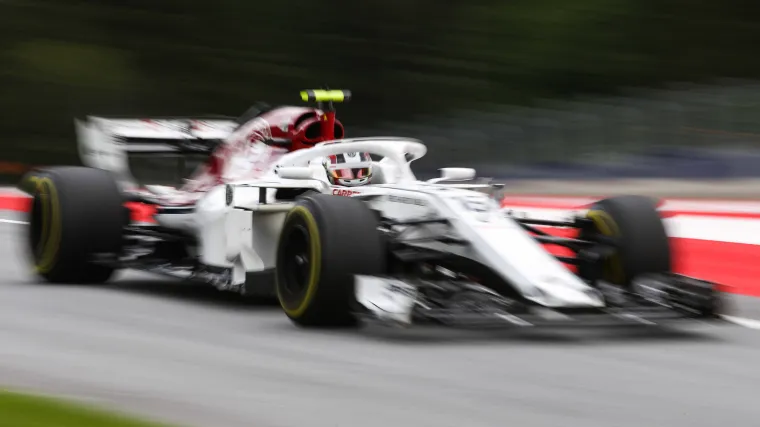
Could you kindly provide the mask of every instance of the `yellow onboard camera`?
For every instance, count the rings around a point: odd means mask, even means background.
[[[348,90],[329,90],[320,89],[316,90],[305,90],[300,92],[302,100],[308,102],[348,102],[351,97],[351,92]]]

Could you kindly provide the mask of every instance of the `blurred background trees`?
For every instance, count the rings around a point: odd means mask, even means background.
[[[760,76],[760,57],[755,53],[760,37],[757,7],[749,1],[647,0],[362,0],[282,0],[278,1],[204,0],[102,0],[97,2],[70,0],[0,0],[0,125],[4,160],[28,163],[76,163],[72,118],[86,114],[153,115],[212,114],[238,115],[254,102],[299,103],[298,90],[324,85],[353,90],[356,100],[339,111],[351,135],[378,130],[379,123],[390,123],[383,133],[404,134],[405,126],[424,124],[413,136],[428,137],[446,147],[433,131],[451,123],[451,114],[493,114],[487,119],[496,124],[516,106],[535,106],[542,100],[618,94],[622,87],[665,87],[672,82],[711,82],[717,78],[753,79]],[[470,161],[497,161],[485,145],[508,137],[496,128],[466,150]],[[540,158],[540,148],[522,145],[520,161]],[[457,156],[455,151],[439,151],[432,160],[441,161]],[[596,137],[607,142],[620,138],[609,133]]]

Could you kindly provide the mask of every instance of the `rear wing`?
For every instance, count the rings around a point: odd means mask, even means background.
[[[169,118],[113,118],[89,116],[84,119],[75,120],[78,150],[81,161],[87,166],[112,171],[126,184],[138,185],[130,169],[130,160],[141,157],[153,160],[160,158],[174,158],[184,166],[186,156],[207,156],[231,133],[239,126],[236,120],[223,118],[193,118],[189,117]]]

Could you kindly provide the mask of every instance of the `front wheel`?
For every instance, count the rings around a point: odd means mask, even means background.
[[[605,259],[600,278],[607,282],[625,287],[629,287],[634,279],[643,275],[672,272],[672,258],[670,242],[663,222],[657,210],[657,205],[653,199],[641,196],[619,196],[598,201],[589,210],[585,216],[593,223],[592,229],[582,231],[580,238],[584,240],[598,240],[598,236],[603,236],[617,240],[617,249]],[[593,269],[588,266],[579,267],[580,276],[586,278],[593,275]]]
[[[312,194],[300,198],[286,217],[279,241],[276,264],[276,289],[279,302],[286,315],[298,326],[327,327],[351,326],[357,323],[352,311],[355,304],[354,275],[382,275],[386,269],[385,248],[380,234],[377,229],[378,223],[375,214],[361,200],[322,194]]]

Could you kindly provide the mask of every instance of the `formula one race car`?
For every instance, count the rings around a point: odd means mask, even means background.
[[[563,223],[520,219],[502,210],[486,188],[462,183],[476,178],[474,169],[443,168],[440,178],[422,182],[415,177],[409,164],[427,153],[426,146],[414,139],[383,137],[345,139],[331,103],[346,99],[344,91],[306,91],[302,98],[328,104],[317,109],[281,107],[256,114],[245,123],[230,127],[208,162],[184,188],[161,190],[135,184],[123,168],[123,147],[161,143],[177,147],[191,139],[189,128],[171,131],[139,127],[132,132],[153,136],[154,141],[131,141],[119,124],[102,120],[83,127],[84,144],[103,152],[103,158],[83,156],[92,167],[66,167],[38,170],[28,176],[23,187],[34,197],[30,216],[29,239],[36,272],[49,282],[105,282],[115,270],[131,268],[205,282],[221,289],[256,295],[276,295],[286,315],[299,326],[351,326],[361,319],[396,325],[430,322],[455,326],[519,325],[526,326],[563,321],[658,323],[665,320],[717,318],[720,305],[716,284],[672,273],[668,236],[652,200],[634,195],[600,200],[584,215]],[[572,238],[549,236],[534,225],[571,227],[579,232]],[[546,243],[571,248],[575,257],[557,257],[546,250]],[[130,203],[151,209],[148,218],[136,218],[125,205]],[[109,138],[116,134],[127,142],[113,143]]]

